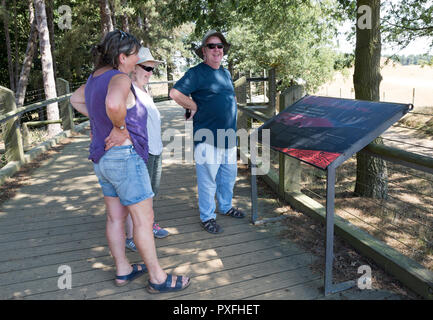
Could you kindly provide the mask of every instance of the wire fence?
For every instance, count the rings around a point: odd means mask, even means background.
[[[431,99],[431,91],[433,88],[429,78],[429,84],[422,83],[415,87],[401,83],[395,83],[395,80],[388,79],[386,83],[382,81],[379,96],[381,101],[407,103],[412,103],[416,108],[420,107],[433,106]],[[333,97],[355,99],[355,91],[353,85],[352,80],[346,79],[344,81],[340,79],[338,85],[337,83],[323,86],[317,90],[315,94]]]
[[[419,171],[386,161],[387,174],[383,175],[381,183],[387,185],[387,199],[378,199],[367,197],[362,197],[355,192],[356,174],[356,157],[352,157],[337,170],[335,201],[335,210],[336,214],[402,253],[418,262],[427,268],[433,270],[433,174]],[[324,205],[326,204],[326,177],[316,169],[303,164],[302,192]],[[367,189],[371,189],[373,185],[366,185],[358,182],[361,186]]]

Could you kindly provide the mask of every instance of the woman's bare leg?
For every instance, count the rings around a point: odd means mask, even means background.
[[[128,275],[132,270],[130,263],[126,256],[125,249],[125,221],[128,214],[128,209],[120,203],[119,197],[104,197],[104,201],[106,206],[107,215],[106,230],[106,234],[110,251],[114,259],[116,270],[116,275]],[[116,280],[120,283],[124,281]]]
[[[133,205],[128,206],[134,225],[134,241],[141,256],[147,268],[148,268],[150,281],[155,284],[160,284],[166,281],[167,274],[163,270],[159,264],[156,251],[155,242],[152,229],[154,220],[153,203],[153,199],[150,198]],[[177,277],[173,275],[172,283],[172,287],[174,287],[176,282]],[[187,283],[189,279],[183,276],[183,286]]]

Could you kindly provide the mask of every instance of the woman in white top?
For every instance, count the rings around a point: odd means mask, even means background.
[[[145,106],[148,112],[147,124],[149,155],[147,166],[151,182],[152,189],[156,197],[159,189],[162,167],[162,154],[163,146],[161,136],[161,124],[160,113],[147,89],[146,89],[155,67],[162,62],[154,59],[148,48],[141,47],[138,53],[139,59],[131,76],[137,99],[141,101]],[[126,223],[126,247],[134,251],[137,251],[133,240],[133,224],[129,216]],[[169,235],[168,231],[161,228],[155,222],[153,225],[153,233],[156,238],[163,238]]]

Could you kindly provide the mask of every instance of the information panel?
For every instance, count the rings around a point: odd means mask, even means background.
[[[270,129],[270,147],[321,169],[325,169],[355,143],[372,133],[375,129],[394,118],[398,114],[402,115],[408,112],[411,104],[402,104],[382,102],[377,102],[316,96],[305,96],[272,118],[259,128],[259,141],[261,136],[260,131],[264,129]]]

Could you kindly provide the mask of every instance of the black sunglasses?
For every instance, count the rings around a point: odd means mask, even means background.
[[[224,44],[222,43],[209,43],[205,45],[207,46],[206,47],[210,49],[214,49],[216,46],[219,50],[220,49],[224,48]]]
[[[154,67],[146,66],[138,64],[139,67],[148,72],[150,72],[154,70]]]
[[[119,31],[121,36],[120,38],[121,42],[123,39],[128,37],[128,34],[121,30],[117,30]]]

